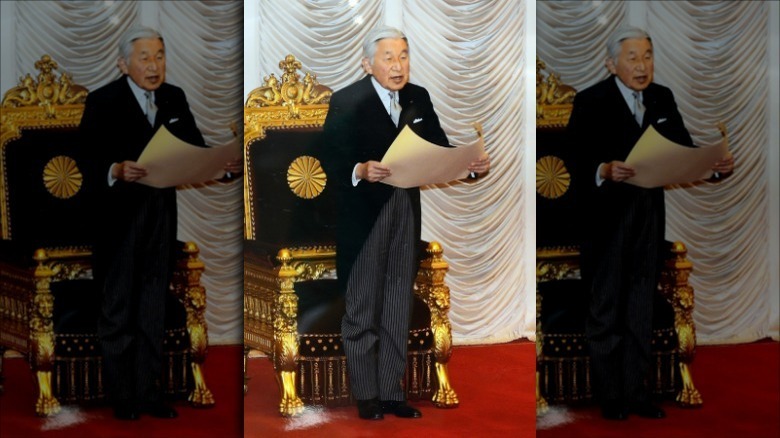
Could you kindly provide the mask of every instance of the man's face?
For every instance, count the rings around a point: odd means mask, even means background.
[[[121,71],[126,74],[141,88],[148,91],[154,91],[165,81],[165,52],[163,43],[160,39],[154,38],[144,38],[133,41],[132,50],[128,60],[120,59],[118,64]]]
[[[629,88],[636,91],[641,91],[647,88],[653,80],[654,66],[653,49],[650,41],[645,38],[640,39],[627,39],[622,42],[621,46],[621,50],[616,62],[611,59],[607,59],[607,68],[613,74],[617,75],[620,80]]]
[[[381,86],[390,91],[399,91],[406,85],[409,79],[409,54],[407,41],[400,38],[388,39],[379,40],[376,44],[377,49],[373,59],[373,63],[369,63],[366,57],[363,61],[363,66],[366,72],[374,76]]]

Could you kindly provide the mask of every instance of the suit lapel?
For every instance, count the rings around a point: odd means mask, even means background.
[[[643,129],[647,127],[652,124],[652,121],[656,118],[658,114],[657,109],[657,97],[652,84],[643,91],[643,103],[645,106],[645,112],[642,125]]]
[[[128,113],[128,115],[133,121],[132,125],[140,127],[142,126],[152,130],[152,128],[149,123],[143,110],[140,106],[127,81],[127,77],[123,76],[120,80],[122,83],[122,101]],[[157,118],[159,119],[159,110],[158,108]]]
[[[154,127],[156,129],[172,116],[170,97],[163,83],[155,92],[155,103],[157,106],[157,110]]]

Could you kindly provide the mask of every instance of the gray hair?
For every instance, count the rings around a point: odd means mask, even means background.
[[[144,26],[136,25],[127,30],[122,36],[119,42],[119,49],[121,58],[128,62],[133,48],[133,42],[139,39],[158,39],[164,44],[163,38],[159,32],[152,28]]]
[[[652,48],[652,40],[647,32],[640,28],[632,26],[621,26],[611,35],[607,41],[607,53],[609,58],[613,60],[613,62],[617,62],[617,59],[620,54],[623,41],[627,39],[648,39]]]
[[[363,56],[368,59],[369,63],[373,66],[373,59],[377,49],[377,42],[383,39],[402,39],[408,43],[408,40],[405,34],[397,28],[386,26],[381,26],[370,31],[366,36],[363,43]]]

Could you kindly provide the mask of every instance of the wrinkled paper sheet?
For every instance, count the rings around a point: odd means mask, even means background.
[[[479,159],[484,153],[485,149],[481,125],[475,124],[478,139],[472,144],[467,146],[451,147],[443,147],[427,141],[416,134],[408,125],[404,127],[385,154],[381,162],[391,170],[392,175],[383,179],[382,182],[400,188],[406,188],[445,183],[464,178],[469,175],[468,167],[470,163]]]
[[[636,172],[635,176],[628,179],[625,182],[644,188],[662,187],[667,185],[688,183],[709,178],[713,175],[712,166],[728,154],[728,141],[723,129],[724,140],[718,145],[706,147],[687,147],[676,143],[664,137],[651,125],[645,131],[627,157],[625,163],[633,167]]]
[[[199,147],[188,143],[176,137],[163,124],[151,139],[138,159],[137,163],[147,169],[147,175],[137,181],[156,188],[172,187],[187,184],[195,184],[221,178],[225,175],[224,167],[230,161],[241,157],[241,146],[236,138],[225,146],[213,147]]]

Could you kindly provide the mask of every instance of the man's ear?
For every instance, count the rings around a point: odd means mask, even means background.
[[[367,57],[363,57],[361,63],[362,67],[364,71],[368,74],[372,74],[372,67]]]
[[[128,67],[126,62],[124,58],[120,56],[117,60],[117,66],[123,74],[128,74]]]
[[[605,65],[608,70],[611,74],[617,74],[616,71],[616,67],[612,58],[608,56],[605,60]]]

